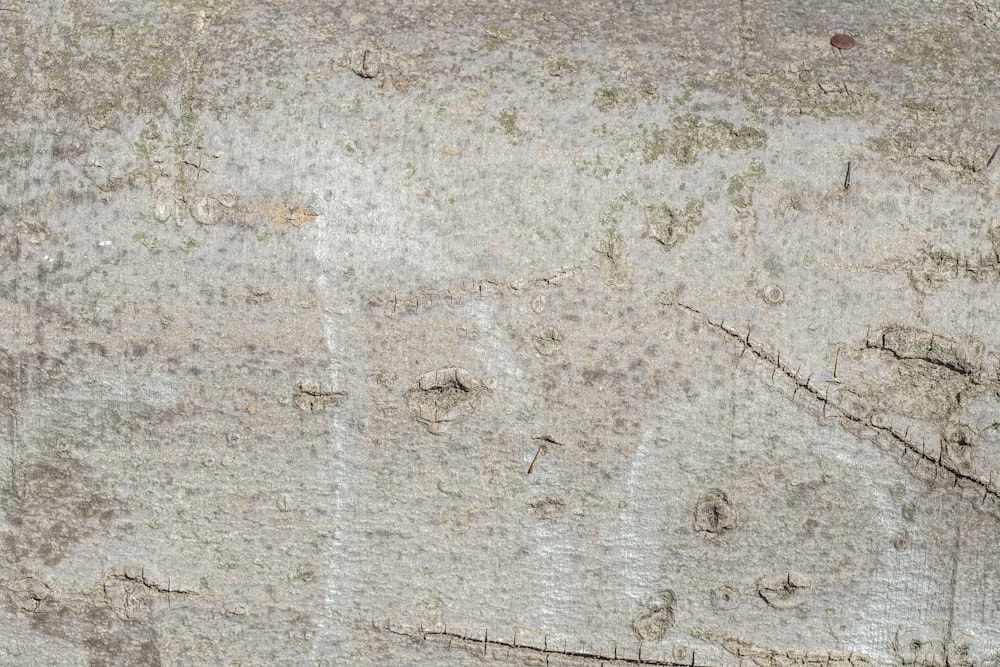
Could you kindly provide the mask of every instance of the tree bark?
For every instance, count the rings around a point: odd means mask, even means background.
[[[1000,665],[1000,296],[998,10],[991,2],[809,3],[461,3],[200,2],[104,3],[18,0],[0,10],[2,98],[0,356],[0,663],[24,665],[418,664],[734,666]]]

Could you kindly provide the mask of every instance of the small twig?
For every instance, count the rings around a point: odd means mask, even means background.
[[[993,162],[1000,151],[1000,144],[998,144],[987,162],[984,169],[988,169]]]
[[[849,191],[851,183],[851,171],[852,163],[849,161],[847,164],[846,174],[844,182],[843,189],[845,192]]]
[[[546,449],[546,445],[540,444],[537,451],[532,460],[527,471],[527,474],[531,475],[541,454],[545,453]]]

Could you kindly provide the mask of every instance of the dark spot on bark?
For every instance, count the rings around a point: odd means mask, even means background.
[[[716,534],[721,534],[737,529],[736,514],[731,502],[724,491],[717,489],[712,489],[698,499],[695,510],[695,530]]]
[[[840,50],[846,50],[854,48],[856,45],[855,39],[849,35],[845,34],[835,34],[830,41],[831,45]]]

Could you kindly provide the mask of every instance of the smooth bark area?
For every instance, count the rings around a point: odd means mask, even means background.
[[[994,2],[404,2],[16,2],[0,8],[0,314],[0,665],[348,665],[353,664],[790,666],[1000,666],[1000,138],[1000,10]]]

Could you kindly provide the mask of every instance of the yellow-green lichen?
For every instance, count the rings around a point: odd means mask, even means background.
[[[807,67],[785,67],[787,68],[751,69],[739,73],[723,72],[716,75],[713,82],[727,89],[746,89],[751,108],[764,105],[787,113],[802,114],[823,118],[867,111],[877,100],[877,96],[869,87],[854,80],[838,77],[819,76]]]
[[[752,198],[755,187],[766,172],[763,162],[759,159],[755,158],[745,170],[732,176],[726,191],[732,198],[732,205],[741,212],[749,211],[752,206]]]
[[[516,137],[520,136],[521,132],[517,126],[519,111],[517,108],[510,107],[501,109],[498,115],[498,123],[502,131],[510,137]]]
[[[628,274],[625,258],[626,254],[624,238],[618,231],[616,224],[612,224],[607,228],[603,238],[599,242],[595,249],[598,255],[602,281],[606,284],[613,285],[620,284],[626,281]]]
[[[50,238],[51,232],[48,223],[44,221],[38,222],[23,222],[18,224],[18,231],[19,235],[30,243],[35,245],[43,243]]]
[[[576,71],[577,67],[574,63],[564,56],[556,56],[546,59],[544,65],[545,70],[550,76],[557,77],[567,75]]]
[[[700,151],[745,150],[760,148],[766,145],[767,135],[762,129],[745,125],[737,127],[728,121],[707,118],[693,114],[683,114],[673,117],[671,128],[655,127],[651,129],[643,128],[642,135],[641,150],[644,163],[649,164],[668,154],[676,165],[689,165],[696,163]]]
[[[695,230],[704,221],[703,204],[701,200],[691,198],[686,200],[683,207],[673,206],[666,204],[647,206],[646,215],[649,237],[661,244],[665,249],[670,250],[681,242]]]
[[[901,159],[919,162],[926,162],[929,166],[938,165],[956,170],[971,176],[984,168],[990,154],[982,149],[984,141],[976,141],[977,136],[963,141],[953,140],[954,129],[933,124],[926,125],[921,129],[904,129],[890,130],[880,136],[871,138],[867,143],[870,148],[890,159],[897,160]]]
[[[600,112],[608,112],[615,108],[627,111],[633,111],[640,99],[647,102],[655,101],[658,97],[658,90],[656,85],[651,82],[643,81],[636,85],[630,85],[615,87],[606,87],[597,89],[594,94],[593,104]]]
[[[498,23],[493,23],[484,30],[484,34],[486,38],[485,47],[487,51],[495,51],[515,37],[515,31]]]

